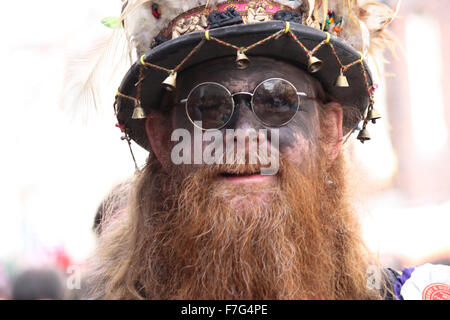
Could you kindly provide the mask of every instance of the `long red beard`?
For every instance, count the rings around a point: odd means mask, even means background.
[[[377,298],[376,294],[366,289],[365,271],[367,267],[357,221],[345,200],[342,172],[342,161],[340,157],[331,169],[327,170],[316,161],[314,166],[300,169],[290,162],[281,160],[277,184],[271,188],[244,188],[219,184],[217,178],[220,167],[204,167],[182,181],[172,177],[179,175],[165,174],[157,161],[151,161],[137,182],[133,200],[126,219],[118,219],[105,230],[96,255],[98,259],[94,276],[95,291],[103,298],[194,299],[358,299]],[[236,170],[241,170],[242,166],[231,166]]]

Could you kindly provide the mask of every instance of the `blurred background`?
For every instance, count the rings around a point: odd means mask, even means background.
[[[120,14],[121,0],[72,1],[43,0],[18,2],[10,1],[4,5],[4,15],[0,21],[2,33],[2,49],[0,55],[2,106],[2,143],[0,195],[3,208],[0,212],[0,298],[20,297],[14,288],[20,281],[30,284],[30,271],[39,274],[33,278],[45,279],[49,290],[59,297],[77,297],[77,272],[82,269],[95,244],[95,236],[92,227],[98,206],[112,186],[133,175],[134,167],[127,144],[123,142],[113,114],[113,98],[125,69],[117,69],[116,78],[105,79],[106,89],[101,93],[102,107],[97,110],[87,105],[89,101],[73,94],[81,89],[100,51],[112,34],[112,30],[101,24],[103,18]],[[428,262],[450,264],[450,118],[450,80],[446,77],[450,72],[450,45],[446,38],[450,31],[450,2],[434,0],[405,0],[391,29],[397,38],[396,54],[387,53],[389,64],[378,67],[386,79],[380,82],[375,105],[384,118],[369,129],[373,140],[362,145],[353,138],[349,140],[348,147],[358,173],[355,178],[355,203],[360,214],[365,239],[370,249],[377,254],[384,265],[398,269]],[[133,145],[139,164],[145,161],[145,153]],[[66,107],[78,103],[78,111]],[[397,1],[385,1],[393,8]]]

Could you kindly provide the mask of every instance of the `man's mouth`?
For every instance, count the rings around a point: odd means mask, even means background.
[[[249,177],[255,175],[261,175],[260,171],[258,170],[259,171],[249,172],[238,173],[228,172],[224,172],[220,174],[221,176],[226,178],[237,177]]]
[[[224,172],[220,173],[220,177],[226,182],[239,183],[246,183],[263,182],[273,178],[273,176],[263,175],[259,169],[255,171],[233,172]]]

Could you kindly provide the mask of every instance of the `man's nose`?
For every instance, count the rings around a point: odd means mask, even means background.
[[[253,152],[251,149],[264,143],[268,142],[267,131],[261,131],[261,129],[266,129],[262,123],[258,120],[252,111],[251,106],[251,96],[240,96],[235,98],[235,112],[232,123],[228,128],[234,130],[234,135],[228,135],[226,140],[230,140],[234,138],[234,144],[238,147],[245,147],[245,153]],[[239,140],[241,141],[245,141],[244,145],[240,146]],[[252,145],[252,143],[256,143],[256,145]]]
[[[235,111],[234,120],[232,125],[232,129],[241,129],[246,133],[251,130],[258,130],[264,128],[262,124],[256,117],[252,111],[251,104],[251,96],[244,95],[234,96],[235,106]]]

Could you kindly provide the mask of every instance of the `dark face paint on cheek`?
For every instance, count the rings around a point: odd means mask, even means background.
[[[320,129],[317,110],[322,106],[314,99],[301,98],[300,101],[300,107],[293,119],[286,125],[279,128],[279,147],[281,152],[284,153],[295,151],[292,149],[303,149],[307,144],[313,145],[317,142],[319,135]]]

